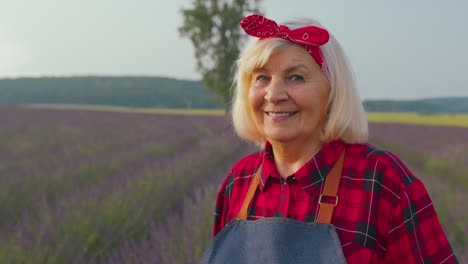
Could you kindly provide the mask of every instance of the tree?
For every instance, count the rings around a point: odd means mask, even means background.
[[[182,37],[188,37],[191,41],[195,49],[195,53],[197,64],[197,70],[201,73],[203,84],[209,89],[220,95],[226,108],[228,107],[231,98],[230,87],[233,76],[233,66],[239,54],[241,45],[244,40],[239,23],[242,18],[249,13],[257,12],[260,0],[193,0],[193,7],[180,10],[184,18],[184,22],[179,31]]]

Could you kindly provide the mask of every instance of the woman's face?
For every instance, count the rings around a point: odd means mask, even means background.
[[[264,66],[254,70],[248,96],[248,102],[254,123],[261,134],[270,142],[290,143],[295,142],[303,144],[312,143],[319,143],[321,134],[327,114],[327,105],[329,94],[329,84],[321,69],[308,52],[303,48],[297,45],[291,45],[272,55]]]

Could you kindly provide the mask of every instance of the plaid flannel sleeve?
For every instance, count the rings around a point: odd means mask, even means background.
[[[410,183],[401,191],[399,204],[397,206],[390,221],[390,229],[388,233],[388,245],[386,255],[386,263],[458,263],[451,247],[441,226],[432,202],[423,184],[420,180],[416,180]]]
[[[232,184],[233,172],[231,171],[225,179],[222,184],[219,190],[216,198],[215,211],[213,230],[213,237],[217,235],[224,227],[226,223],[226,219],[229,206],[229,184]]]

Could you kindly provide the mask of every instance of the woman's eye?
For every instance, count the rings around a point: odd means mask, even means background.
[[[296,81],[304,81],[304,77],[300,75],[291,75],[290,78],[291,80]]]
[[[256,81],[265,82],[263,81],[268,81],[269,79],[269,77],[264,75],[259,75],[256,77]]]

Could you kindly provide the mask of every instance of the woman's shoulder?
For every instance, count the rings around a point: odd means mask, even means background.
[[[360,144],[348,144],[347,149],[347,157],[352,160],[352,163],[364,168],[364,177],[375,177],[381,181],[381,183],[386,183],[392,185],[396,185],[395,187],[399,189],[419,180],[409,168],[405,162],[401,160],[399,156],[387,149],[381,148],[369,143],[364,143]]]
[[[369,143],[361,143],[357,144],[347,144],[347,153],[355,158],[361,159],[372,160],[377,160],[384,163],[389,165],[397,163],[402,163],[401,159],[394,153],[384,148],[379,147]]]

